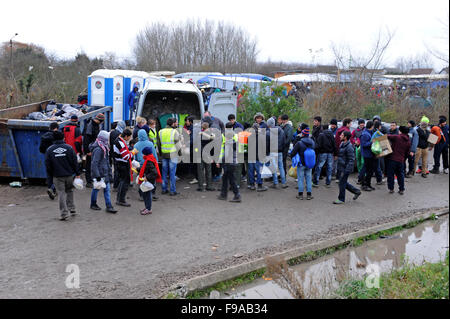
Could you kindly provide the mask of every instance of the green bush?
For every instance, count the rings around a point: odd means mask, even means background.
[[[385,107],[384,103],[376,103],[372,102],[374,103],[369,104],[364,107],[363,108],[363,117],[366,119],[371,119],[376,115],[381,115],[385,111]],[[382,116],[383,121],[385,121],[383,117]]]

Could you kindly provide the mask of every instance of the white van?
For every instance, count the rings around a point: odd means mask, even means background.
[[[137,116],[142,116],[148,119],[151,118],[155,119],[164,114],[188,114],[198,120],[202,118],[204,111],[203,97],[200,91],[195,85],[182,83],[158,82],[151,82],[146,84],[140,96],[137,111]],[[160,125],[157,120],[157,129],[160,130]],[[182,127],[185,123],[178,123]]]

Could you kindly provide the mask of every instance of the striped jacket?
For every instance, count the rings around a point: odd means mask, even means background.
[[[114,157],[117,162],[124,163],[129,163],[133,159],[133,155],[129,150],[126,142],[119,136],[114,143]]]

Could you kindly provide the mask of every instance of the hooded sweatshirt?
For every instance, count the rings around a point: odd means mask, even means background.
[[[108,183],[112,182],[112,176],[110,163],[109,158],[109,150],[104,146],[109,146],[108,137],[105,131],[100,131],[96,141],[89,146],[89,149],[92,154],[91,173],[92,178],[99,180],[104,177],[105,182]],[[99,144],[102,143],[103,147]]]
[[[141,167],[143,165],[145,160],[144,160],[143,156],[142,151],[145,147],[149,147],[152,149],[152,153],[158,162],[158,159],[156,154],[156,150],[154,144],[150,141],[147,133],[145,129],[142,129],[138,131],[138,137],[139,141],[135,144],[134,148],[135,148],[140,152],[135,155],[135,159],[141,164]]]
[[[411,148],[411,142],[408,135],[406,134],[394,135],[388,134],[387,136],[389,141],[391,142],[393,152],[387,156],[387,159],[397,162],[404,163],[405,159],[407,158]]]

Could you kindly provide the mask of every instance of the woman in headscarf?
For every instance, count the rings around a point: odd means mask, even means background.
[[[110,184],[112,180],[111,168],[109,158],[110,149],[109,142],[109,135],[111,134],[103,130],[99,132],[96,141],[89,146],[90,152],[92,153],[91,172],[92,177],[94,181],[99,181],[103,178],[107,188],[104,188],[104,195],[106,207],[106,211],[110,213],[115,213],[117,212],[112,205],[111,201],[110,192]],[[102,210],[97,204],[97,197],[99,190],[93,188],[91,195],[91,201],[90,208],[94,210]]]

